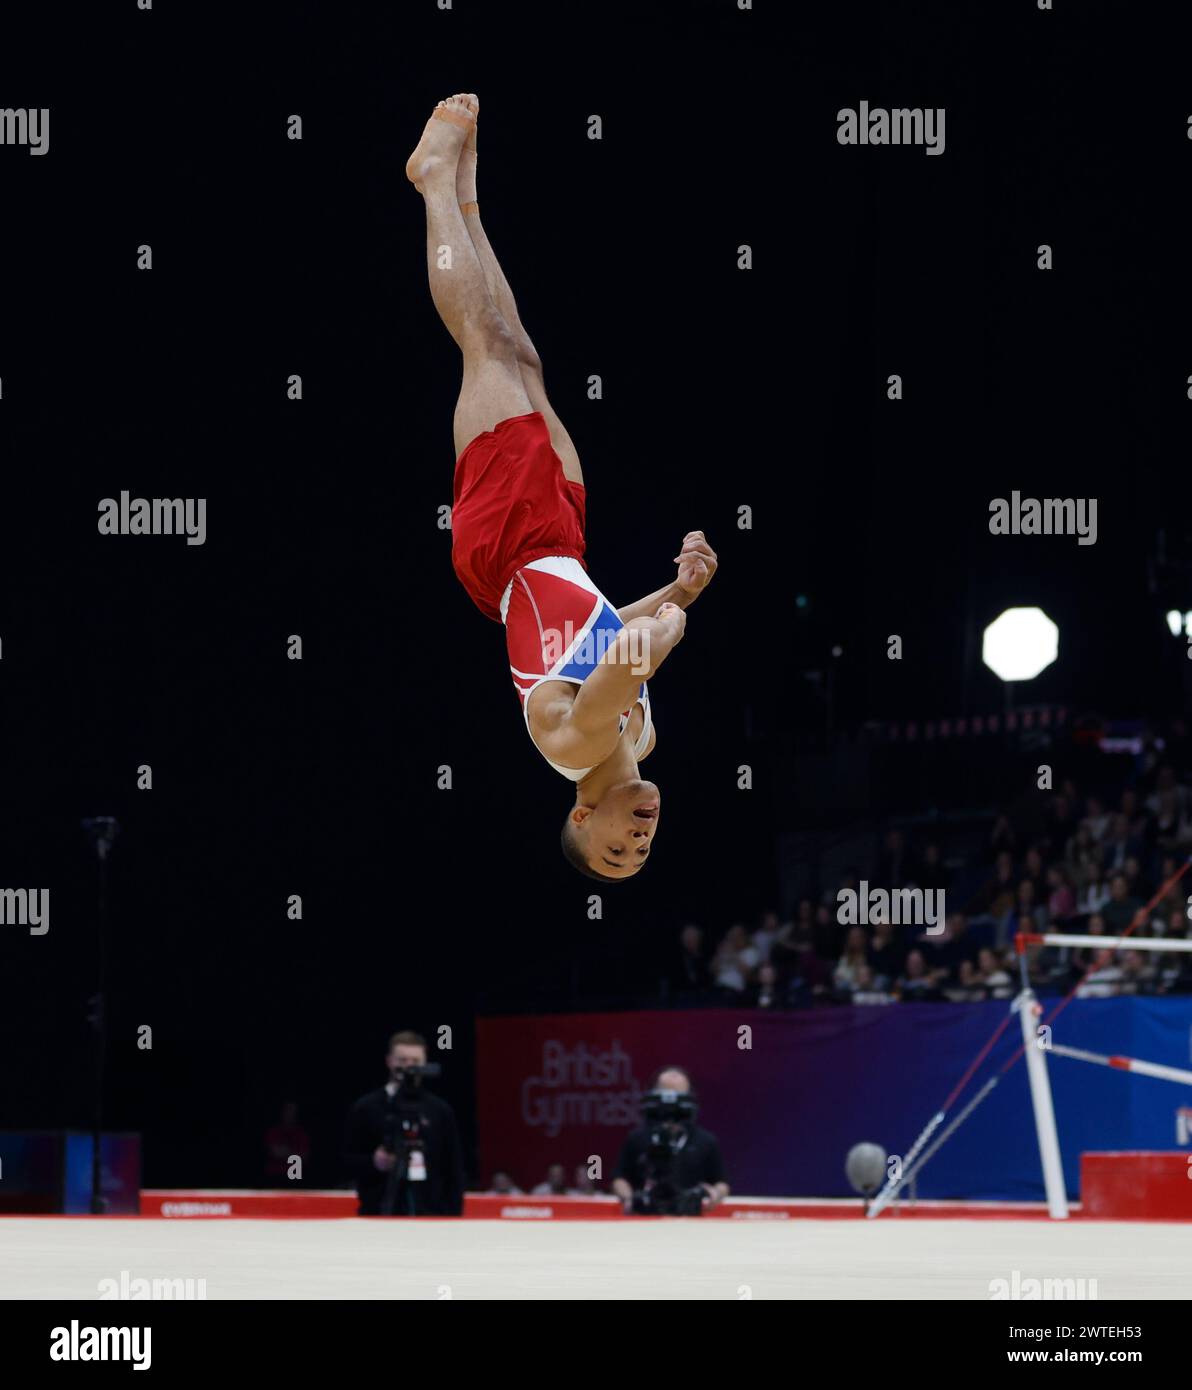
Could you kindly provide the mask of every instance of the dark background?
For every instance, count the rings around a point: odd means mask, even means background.
[[[56,9],[0,49],[0,104],[51,107],[50,155],[0,147],[0,578],[0,885],[51,888],[50,934],[0,928],[0,1127],[85,1126],[90,1118],[96,879],[79,818],[114,813],[124,826],[112,867],[109,1124],[144,1132],[147,1184],[232,1185],[260,1180],[262,1130],[293,1097],[316,1141],[310,1181],[336,1183],[345,1107],[381,1078],[384,1041],[396,1027],[455,1030],[443,1085],[471,1140],[472,1027],[477,1010],[610,999],[668,943],[687,913],[720,924],[782,901],[778,836],[931,801],[934,787],[852,777],[869,722],[1000,711],[1004,691],[979,662],[979,630],[1009,603],[1040,603],[1061,626],[1061,659],[1029,687],[1029,699],[1110,714],[1171,716],[1186,702],[1188,664],[1161,615],[1192,606],[1188,468],[1187,36],[1173,8],[1056,2],[837,5],[584,3],[162,5],[147,15],[126,3]],[[455,583],[436,508],[449,501],[457,358],[425,290],[422,208],[401,171],[433,102],[461,88],[481,95],[480,196],[488,228],[586,469],[592,575],[618,603],[667,583],[680,536],[700,526],[721,553],[721,575],[692,613],[684,646],[651,689],[660,741],[649,766],[667,812],[647,875],[603,894],[603,920],[588,920],[589,889],[557,853],[569,791],[530,748],[505,669],[503,642]],[[836,110],[860,103],[947,108],[946,153],[838,146]],[[1099,498],[1099,542],[988,535],[988,502],[1017,488],[1026,495]],[[208,499],[208,542],[98,536],[96,504],[120,493]],[[983,763],[975,802],[1012,793],[1021,758]],[[153,791],[135,790],[138,764],[153,766]],[[303,375],[304,400],[286,400],[288,374]],[[139,244],[153,245],[153,272],[136,271]],[[303,141],[284,138],[289,114],[303,115]],[[285,659],[289,634],[303,636],[303,661]],[[303,895],[303,921],[286,920],[290,893]],[[1057,268],[1035,269],[1044,241]]]

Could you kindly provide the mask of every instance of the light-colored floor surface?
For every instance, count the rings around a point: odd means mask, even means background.
[[[988,1299],[994,1280],[1080,1280],[1097,1298],[1192,1299],[1192,1227],[1185,1225],[994,1220],[545,1222],[467,1221],[46,1219],[0,1218],[0,1299],[98,1298],[102,1279],[205,1280],[207,1299],[316,1298],[465,1299]]]

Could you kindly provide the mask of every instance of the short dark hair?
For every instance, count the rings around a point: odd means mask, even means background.
[[[624,880],[598,872],[589,866],[572,831],[570,812],[564,822],[561,835],[561,845],[564,858],[583,875],[596,880],[608,883],[618,883]]]
[[[418,1046],[429,1055],[429,1049],[425,1038],[416,1032],[409,1030],[403,1030],[391,1035],[387,1051],[392,1051],[394,1047],[399,1045]]]

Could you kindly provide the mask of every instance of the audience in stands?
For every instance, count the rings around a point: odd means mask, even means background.
[[[920,844],[903,827],[887,827],[868,866],[836,869],[820,894],[801,897],[789,921],[769,909],[752,929],[735,922],[708,951],[703,928],[690,922],[679,932],[679,953],[665,985],[676,1002],[765,1008],[1011,998],[1020,985],[1014,934],[1056,932],[1088,936],[1087,948],[1029,945],[1025,958],[1033,987],[1049,993],[1079,987],[1083,995],[1192,992],[1192,952],[1180,955],[1096,947],[1097,936],[1188,936],[1192,872],[1153,902],[1161,885],[1171,883],[1192,851],[1192,791],[1167,764],[1150,768],[1136,786],[1088,789],[1083,795],[1070,780],[1026,809],[997,814],[981,837],[934,833]],[[874,913],[868,925],[841,925],[837,908],[845,889],[857,890],[861,881],[888,891],[917,889],[946,893],[947,915],[943,927],[907,926],[903,917]],[[1186,752],[1188,739],[1172,744]]]

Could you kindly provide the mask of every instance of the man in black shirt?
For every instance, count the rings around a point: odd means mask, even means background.
[[[426,1090],[419,1069],[427,1064],[427,1042],[417,1033],[402,1031],[391,1037],[386,1062],[391,1078],[385,1086],[360,1098],[350,1110],[346,1159],[359,1189],[359,1215],[461,1215],[464,1185],[462,1152],[452,1107]]]
[[[698,1187],[703,1189],[702,1208],[706,1210],[722,1201],[730,1193],[717,1138],[691,1121],[675,1131],[673,1138],[670,1183],[680,1195]],[[633,1209],[635,1193],[649,1192],[651,1184],[650,1162],[651,1137],[660,1126],[643,1125],[626,1136],[613,1175],[612,1188],[628,1211]],[[668,1066],[656,1074],[649,1090],[659,1092],[671,1092],[694,1097],[690,1077],[682,1067]]]

